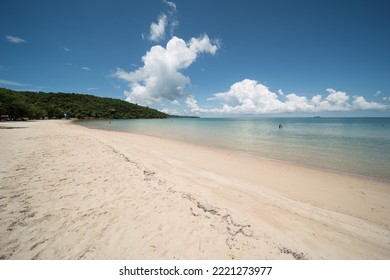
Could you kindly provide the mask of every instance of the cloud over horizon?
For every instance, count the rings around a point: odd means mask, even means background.
[[[388,106],[380,103],[366,101],[364,97],[360,96],[349,96],[346,92],[334,90],[330,88],[326,89],[327,96],[315,95],[311,99],[294,93],[286,94],[281,90],[278,91],[279,95],[271,91],[264,85],[254,80],[245,79],[240,82],[233,84],[227,92],[217,93],[207,100],[220,102],[221,106],[210,109],[199,107],[193,95],[187,99],[186,104],[192,113],[227,114],[256,114],[306,112],[336,112],[358,110],[381,110],[388,109]]]

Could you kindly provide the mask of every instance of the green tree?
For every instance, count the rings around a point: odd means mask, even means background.
[[[167,118],[166,114],[150,108],[144,107],[121,100],[110,98],[105,98],[88,95],[72,93],[55,93],[33,92],[27,92],[15,91],[3,88],[0,88],[0,111],[2,115],[10,115],[14,118],[28,117],[37,119],[46,117],[53,118],[62,118],[66,112],[70,117],[86,118],[84,117],[95,118],[111,118],[115,119],[134,118]]]

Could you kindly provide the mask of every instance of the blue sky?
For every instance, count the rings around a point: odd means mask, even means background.
[[[317,115],[390,116],[390,4],[386,1],[334,1],[240,0],[236,1],[188,0],[165,1],[157,0],[106,0],[54,1],[2,0],[0,6],[0,86],[17,90],[84,93],[127,100],[171,113],[206,116],[283,114],[288,115]]]

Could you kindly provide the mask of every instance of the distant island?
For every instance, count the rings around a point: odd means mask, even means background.
[[[169,115],[154,109],[127,102],[122,100],[75,93],[54,93],[21,91],[16,91],[4,88],[0,88],[0,114],[2,120],[50,119],[70,118],[87,119],[129,119],[152,118],[167,118]]]

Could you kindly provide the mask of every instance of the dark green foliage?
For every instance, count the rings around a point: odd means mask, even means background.
[[[90,95],[70,93],[50,93],[38,92],[16,91],[3,88],[0,88],[0,115],[9,115],[11,119],[17,119],[25,117],[32,119],[53,118],[63,118],[66,113],[69,117],[84,118],[124,119],[151,118],[166,118],[167,115],[159,111],[127,102],[118,99],[98,97]]]

